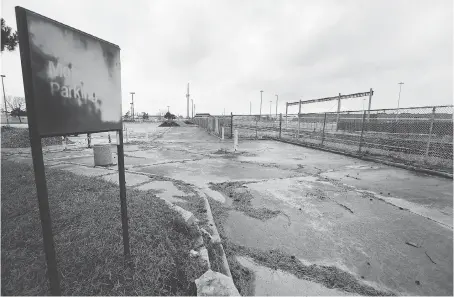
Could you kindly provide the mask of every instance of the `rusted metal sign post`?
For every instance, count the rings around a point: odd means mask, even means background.
[[[51,295],[61,295],[48,198],[47,183],[45,176],[41,139],[50,136],[66,136],[74,134],[86,134],[110,131],[117,131],[119,141],[117,145],[124,252],[126,256],[130,255],[126,198],[121,110],[121,79],[120,50],[118,46],[20,7],[16,7],[16,14],[23,79],[31,147],[37,194],[50,289]]]

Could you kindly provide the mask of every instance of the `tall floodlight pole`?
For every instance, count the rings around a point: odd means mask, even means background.
[[[402,82],[397,83],[399,84],[399,88],[398,101],[397,107],[396,120],[397,121],[399,113],[400,106],[400,102],[401,92],[402,86],[404,83]]]
[[[187,85],[187,95],[186,93],[187,101],[187,117],[189,120],[189,101],[190,97],[189,90],[189,82]]]
[[[261,119],[262,104],[262,98],[263,90],[260,91],[261,95],[260,109],[260,113],[259,114]]]
[[[278,96],[276,93],[275,97],[276,95],[276,117],[277,119],[278,107]]]
[[[402,82],[397,83],[399,84],[399,89],[398,102],[397,109],[399,110],[400,105],[401,89],[403,84],[405,83]]]
[[[1,75],[2,82],[3,92],[4,98],[5,114],[7,125],[9,125],[8,112],[7,113],[6,97],[5,93],[4,82],[3,78],[7,76],[4,75]]]
[[[134,102],[133,100],[135,92],[130,92],[131,96],[132,94],[131,105],[132,121],[134,121]]]

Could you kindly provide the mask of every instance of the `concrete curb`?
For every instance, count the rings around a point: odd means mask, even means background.
[[[202,192],[202,196],[204,200],[207,213],[206,212],[208,222],[213,235],[210,242],[215,248],[217,247],[219,252],[221,256],[222,273],[228,276],[229,277],[231,277],[231,272],[229,266],[223,247],[218,231],[213,218],[211,208],[206,194]]]
[[[313,144],[305,143],[301,143],[289,140],[282,139],[269,137],[264,139],[277,141],[295,145],[305,147],[316,149],[329,152],[343,155],[368,161],[370,161],[383,164],[400,168],[414,171],[427,174],[434,175],[446,178],[453,179],[453,174],[438,171],[414,166],[405,164],[388,161],[366,156],[341,151],[328,148]]]
[[[204,191],[197,188],[193,188],[198,194],[200,196],[204,199],[204,205],[207,212],[206,213],[208,224],[212,235],[208,234],[208,237],[210,241],[210,246],[218,249],[221,256],[222,273],[230,277],[231,277],[231,273],[225,253],[222,244],[220,236],[214,221],[210,205],[207,196],[207,194],[203,192]],[[202,228],[202,232],[204,231]]]

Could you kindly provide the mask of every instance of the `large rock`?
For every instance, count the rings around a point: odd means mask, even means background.
[[[223,274],[209,270],[199,278],[195,280],[197,291],[197,296],[240,296],[240,295],[231,278]]]

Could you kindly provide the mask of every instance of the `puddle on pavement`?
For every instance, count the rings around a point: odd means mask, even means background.
[[[327,288],[320,284],[306,280],[300,279],[291,274],[278,269],[274,270],[257,264],[251,258],[247,257],[237,256],[237,259],[240,264],[252,270],[255,275],[255,281],[254,285],[255,289],[255,296],[306,296],[310,295],[327,296],[351,295],[351,293],[347,293],[337,290]]]

